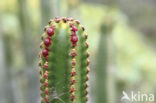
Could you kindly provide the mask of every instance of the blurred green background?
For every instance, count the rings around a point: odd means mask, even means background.
[[[43,27],[48,24],[48,20],[57,16],[72,17],[80,20],[82,25],[84,25],[89,36],[88,41],[90,45],[89,51],[91,55],[90,60],[91,62],[90,67],[91,71],[89,77],[90,77],[89,86],[89,103],[130,103],[128,102],[124,102],[120,100],[123,95],[122,92],[126,91],[129,95],[131,91],[156,95],[156,24],[156,0],[0,0],[0,103],[40,103],[39,77],[38,72],[39,68],[37,64],[39,60],[37,56],[39,52],[40,37],[43,32]],[[137,102],[133,101],[133,103],[156,103],[156,100],[152,102],[146,101]]]

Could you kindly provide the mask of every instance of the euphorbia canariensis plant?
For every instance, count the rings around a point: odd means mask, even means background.
[[[89,69],[88,67],[89,63],[89,59],[88,61],[89,54],[87,50],[88,49],[88,45],[86,41],[88,37],[88,36],[85,32],[85,27],[81,26],[79,21],[72,18],[58,18],[58,17],[54,19],[49,21],[49,25],[45,26],[44,31],[45,31],[42,35],[41,37],[42,41],[40,45],[41,51],[39,54],[40,58],[39,64],[40,68],[40,80],[41,86],[40,84],[41,96],[42,98],[41,103],[87,103],[88,99],[87,96],[88,92],[87,87],[88,87],[88,83],[87,82],[89,78],[88,77]]]

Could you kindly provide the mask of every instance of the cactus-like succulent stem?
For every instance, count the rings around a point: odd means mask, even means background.
[[[41,60],[40,60],[38,65],[41,67],[40,70],[39,74],[41,75],[40,81],[41,85],[40,89],[41,91],[41,97],[43,98],[41,102],[42,103],[87,103],[88,99],[87,96],[88,92],[87,89],[88,85],[87,82],[89,78],[88,76],[89,70],[88,66],[89,64],[89,59],[88,61],[89,54],[87,50],[88,48],[88,43],[87,45],[86,40],[89,36],[85,34],[85,27],[81,26],[79,21],[72,18],[58,18],[58,17],[53,20],[48,21],[49,25],[45,26],[44,31],[45,31],[41,37],[42,42],[40,45],[41,50],[40,55]]]

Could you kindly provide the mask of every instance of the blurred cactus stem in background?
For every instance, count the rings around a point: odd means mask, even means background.
[[[89,78],[88,77],[89,69],[88,67],[89,63],[89,59],[88,61],[89,54],[87,50],[88,49],[88,45],[86,41],[88,37],[88,36],[85,32],[85,27],[81,26],[79,21],[72,18],[64,18],[66,17],[60,18],[56,17],[55,19],[49,21],[49,25],[45,26],[44,31],[45,31],[41,37],[42,41],[40,45],[41,51],[39,54],[40,58],[39,67],[40,65],[40,70],[39,72],[41,76],[40,75],[40,79],[41,87],[40,88],[42,92],[41,93],[42,100],[41,103],[87,103],[88,99],[87,96],[88,92],[87,87],[88,89],[88,84],[87,82]]]
[[[109,54],[108,45],[108,37],[110,34],[113,28],[113,23],[111,19],[112,18],[106,17],[105,17],[103,22],[102,22],[100,30],[101,32],[99,43],[99,45],[97,53],[96,64],[96,69],[95,73],[96,77],[94,78],[96,78],[95,83],[96,81],[96,86],[97,90],[96,88],[95,98],[96,103],[109,103],[108,100],[108,94],[107,92],[109,87],[107,87],[108,83],[108,78],[107,80],[108,76],[107,77],[108,73],[108,70],[107,70],[109,62],[108,57],[109,59],[108,52]]]

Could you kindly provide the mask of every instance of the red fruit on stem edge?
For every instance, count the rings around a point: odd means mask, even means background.
[[[77,26],[72,25],[72,31],[74,31],[74,32],[79,30],[75,27]]]
[[[47,47],[48,46],[51,44],[51,40],[48,38],[47,37],[44,41],[44,43]]]
[[[48,55],[48,51],[49,50],[45,49],[42,51],[43,56],[46,57]]]
[[[71,38],[71,42],[76,43],[78,41],[78,37],[76,35],[72,35]]]
[[[54,28],[50,27],[49,29],[48,27],[47,34],[50,36],[54,35]]]

